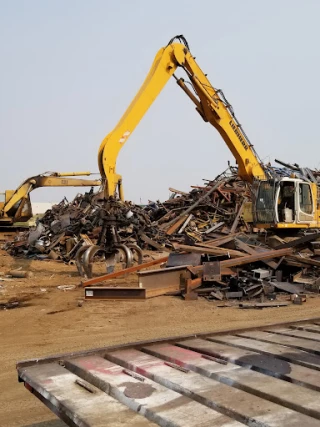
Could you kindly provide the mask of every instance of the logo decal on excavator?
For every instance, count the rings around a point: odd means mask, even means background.
[[[239,140],[243,146],[246,151],[248,148],[248,146],[245,140],[241,134],[238,128],[232,120],[231,119],[229,123]]]
[[[127,132],[124,132],[122,136],[119,140],[119,142],[123,144],[124,143],[125,143],[128,138],[129,137],[131,132],[129,131],[125,131]]]

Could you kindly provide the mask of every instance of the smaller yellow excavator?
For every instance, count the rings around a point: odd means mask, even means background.
[[[0,226],[11,226],[15,223],[28,221],[33,215],[30,197],[30,192],[37,188],[44,187],[94,187],[101,186],[101,180],[95,180],[76,178],[71,177],[88,176],[92,175],[92,173],[86,171],[84,172],[48,172],[31,177],[27,179],[15,190],[7,190],[3,193],[0,193]]]

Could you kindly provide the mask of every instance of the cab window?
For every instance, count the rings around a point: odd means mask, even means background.
[[[308,214],[312,214],[313,210],[312,201],[312,197],[310,185],[304,183],[300,183],[299,186],[299,201],[300,209],[304,212]]]

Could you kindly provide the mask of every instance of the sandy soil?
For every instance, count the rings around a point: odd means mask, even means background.
[[[201,298],[197,301],[184,301],[177,297],[159,297],[145,301],[126,302],[86,301],[79,307],[78,302],[83,296],[83,289],[78,286],[80,281],[75,268],[55,261],[34,261],[13,259],[4,252],[0,252],[0,272],[5,272],[9,269],[22,267],[33,272],[34,276],[28,279],[16,279],[9,281],[0,281],[0,302],[18,298],[21,302],[21,307],[9,310],[0,310],[0,359],[1,363],[0,376],[1,391],[0,396],[0,426],[5,427],[17,426],[32,427],[58,427],[62,425],[50,411],[18,382],[15,365],[17,361],[60,353],[87,349],[134,341],[253,326],[318,317],[320,306],[320,297],[309,298],[303,306],[291,305],[287,307],[259,310],[241,310],[236,307],[218,308],[216,303],[209,302]],[[74,289],[65,291],[58,289],[58,285],[77,285]],[[132,276],[128,282],[134,283]]]

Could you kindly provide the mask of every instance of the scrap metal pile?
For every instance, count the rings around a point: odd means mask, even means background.
[[[192,186],[192,190],[188,193],[183,192],[170,188],[172,195],[166,202],[156,205],[149,204],[149,214],[152,220],[156,223],[158,231],[166,235],[170,242],[176,241],[185,242],[199,242],[211,239],[217,231],[224,233],[232,233],[237,230],[250,231],[249,225],[243,220],[242,216],[246,202],[251,199],[251,192],[249,186],[238,178],[236,173],[231,170],[220,175],[214,180],[201,187],[197,186]],[[153,212],[150,210],[154,208]]]
[[[172,196],[165,202],[151,202],[146,206],[140,206],[110,198],[105,200],[102,193],[94,194],[93,190],[77,197],[69,204],[65,199],[46,213],[29,232],[20,233],[16,239],[6,244],[6,248],[12,255],[30,257],[41,259],[46,258],[61,259],[67,263],[75,258],[79,273],[88,280],[83,284],[91,288],[87,298],[95,297],[93,285],[129,272],[134,272],[156,264],[156,259],[144,265],[142,249],[154,250],[168,253],[161,269],[139,272],[139,288],[126,288],[125,293],[128,298],[136,292],[135,297],[145,298],[170,293],[181,294],[186,299],[195,299],[200,295],[212,300],[228,300],[232,299],[244,301],[254,298],[267,299],[271,305],[277,293],[284,292],[302,296],[311,289],[319,292],[320,263],[319,234],[311,231],[299,237],[284,240],[275,235],[271,237],[264,232],[253,229],[250,220],[246,222],[246,207],[251,200],[251,191],[248,185],[239,179],[235,171],[231,169],[201,187],[193,187],[189,193],[171,189]],[[92,264],[99,252],[106,265],[107,275],[92,278]],[[111,295],[113,300],[121,289],[113,287],[99,287],[98,292],[103,292],[103,299]],[[115,273],[115,264],[124,259],[117,256],[122,252],[126,261],[124,270]],[[84,261],[83,268],[79,267],[79,260]],[[138,259],[133,259],[134,252],[138,254]]]
[[[91,191],[82,195],[77,195],[74,200],[70,203],[65,199],[47,211],[42,218],[36,221],[36,226],[27,231],[21,233],[12,241],[5,244],[5,248],[12,256],[22,256],[40,259],[48,258],[61,259],[67,262],[75,258],[77,252],[82,246],[91,245],[101,245],[107,247],[112,236],[108,236],[106,226],[111,224],[116,226],[116,232],[121,242],[134,241],[138,230],[145,229],[150,223],[150,219],[143,209],[130,203],[121,203],[112,199],[105,201],[101,193],[95,194]]]
[[[43,217],[37,220],[36,227],[19,234],[14,241],[7,243],[6,248],[11,255],[38,258],[42,259],[47,257],[55,259],[61,259],[67,262],[75,258],[79,248],[85,245],[96,245],[111,252],[114,244],[130,245],[134,244],[143,249],[163,250],[172,251],[175,243],[191,244],[212,239],[217,231],[225,234],[239,230],[249,230],[249,226],[244,222],[241,216],[245,201],[250,200],[250,190],[233,172],[222,174],[202,187],[193,187],[189,193],[171,189],[172,193],[171,197],[163,203],[159,202],[151,202],[146,206],[142,207],[129,202],[121,202],[112,198],[104,200],[102,193],[96,194],[91,191],[83,195],[79,195],[70,203],[65,199],[47,211]]]
[[[242,301],[241,308],[257,308],[280,305],[276,294],[294,294],[294,302],[301,303],[306,299],[306,294],[314,292],[319,293],[320,285],[320,268],[319,247],[320,231],[311,232],[299,237],[283,239],[275,235],[268,236],[250,235],[240,232],[224,237],[217,238],[209,243],[188,247],[184,245],[176,245],[177,250],[181,252],[176,255],[182,258],[188,256],[184,251],[190,254],[201,254],[201,258],[187,268],[189,274],[188,279],[183,287],[183,292],[185,299],[197,299],[198,294],[214,300],[225,300],[236,299]],[[259,303],[252,305],[244,302],[259,297]],[[179,263],[184,263],[181,258]]]
[[[195,300],[201,295],[209,300],[222,301],[224,307],[232,300],[242,308],[277,307],[294,303],[300,304],[306,300],[308,294],[320,292],[320,232],[311,232],[301,236],[284,240],[275,235],[269,237],[262,234],[250,234],[239,231],[235,233],[221,234],[211,241],[201,242],[190,245],[174,243],[175,251],[164,257],[127,269],[87,280],[82,283],[85,288],[85,299],[144,299],[161,295],[180,295],[186,300]],[[115,287],[114,279],[133,272],[138,272],[138,286],[129,288]],[[157,264],[161,264],[161,268],[149,270],[146,269]],[[291,293],[291,302],[287,299]]]

